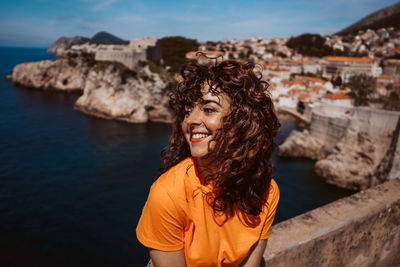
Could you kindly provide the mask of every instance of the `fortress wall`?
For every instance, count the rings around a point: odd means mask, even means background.
[[[392,134],[396,126],[397,121],[400,115],[400,112],[391,111],[368,108],[369,107],[349,107],[329,105],[321,105],[313,108],[312,113],[312,119],[310,127],[310,131],[311,135],[324,142],[329,149],[336,144],[346,133],[350,129],[351,129],[357,132],[366,132],[373,137],[388,136]]]
[[[140,52],[131,51],[115,50],[98,50],[95,56],[95,60],[100,61],[115,61],[119,62],[123,64],[127,67],[131,69],[132,69],[136,66],[139,61],[145,61],[146,59],[146,51],[144,50]]]
[[[394,179],[383,184],[339,200],[273,226],[266,250],[264,254],[264,266],[300,267],[305,266],[396,266],[400,266],[400,179]]]
[[[354,117],[353,122],[354,120],[354,126],[361,131],[367,132],[371,135],[376,136],[391,134],[395,128],[398,119],[400,114],[400,112],[391,111],[375,109],[371,109],[366,107],[359,107],[355,109]]]
[[[340,141],[346,133],[347,130],[351,121],[349,118],[343,116],[341,117],[332,116],[332,117],[319,113],[313,111],[311,124],[310,125],[310,131],[311,135],[315,137],[319,140],[323,142],[328,149],[332,148],[336,143]]]
[[[340,115],[343,114],[350,111],[354,108],[348,106],[344,106],[331,104],[325,104],[321,105],[317,105],[313,107],[313,111],[320,113],[335,115],[334,114]]]

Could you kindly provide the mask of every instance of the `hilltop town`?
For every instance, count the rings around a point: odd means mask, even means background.
[[[195,59],[201,62],[207,61],[204,56],[214,58],[249,60],[259,65],[264,78],[270,82],[270,92],[277,105],[296,108],[300,102],[305,104],[330,103],[347,106],[353,105],[351,90],[347,85],[351,76],[362,74],[374,77],[376,82],[376,89],[370,97],[376,100],[382,100],[388,97],[393,90],[399,95],[400,81],[400,31],[393,28],[384,29],[361,31],[356,36],[340,36],[336,35],[324,37],[324,46],[330,48],[333,54],[343,54],[347,56],[327,56],[319,57],[300,54],[294,49],[288,46],[290,38],[258,38],[254,37],[248,40],[240,40],[232,39],[225,42],[214,43],[210,42],[200,45],[199,49],[205,56],[196,55],[197,51],[188,52],[186,56],[189,59]]]
[[[270,83],[270,92],[277,106],[302,110],[306,106],[322,103],[349,106],[353,106],[355,94],[349,83],[352,76],[364,74],[373,78],[374,84],[374,90],[367,96],[375,106],[384,108],[391,99],[397,100],[400,95],[400,31],[391,27],[374,30],[359,31],[356,35],[349,34],[344,36],[336,35],[322,37],[318,35],[306,34],[298,37],[286,38],[273,38],[253,37],[247,40],[241,40],[231,39],[224,42],[208,42],[199,45],[197,51],[187,51],[185,56],[187,60],[196,60],[202,63],[208,62],[210,58],[245,60],[254,62],[259,68],[264,79]],[[162,40],[156,37],[150,37],[142,39],[133,39],[127,44],[92,44],[88,42],[52,50],[59,56],[79,53],[93,54],[96,61],[118,61],[133,71],[140,62],[150,61],[159,63],[161,67],[170,68],[164,61],[162,53]],[[314,41],[311,48],[306,46],[309,39],[313,40],[320,38],[320,44]],[[400,110],[398,103],[388,109]],[[198,52],[202,52],[202,56],[198,56]]]

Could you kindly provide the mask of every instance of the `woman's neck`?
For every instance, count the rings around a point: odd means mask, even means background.
[[[197,170],[199,172],[200,176],[203,181],[200,182],[205,183],[212,181],[212,173],[216,173],[214,171],[214,169],[210,163],[205,159],[199,158],[194,158]]]

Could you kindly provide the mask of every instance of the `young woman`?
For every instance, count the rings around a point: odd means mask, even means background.
[[[138,240],[144,245],[149,248],[152,266],[259,266],[266,246],[270,228],[275,215],[279,198],[279,190],[273,179],[271,157],[275,146],[273,139],[276,135],[280,126],[274,111],[272,100],[267,93],[268,84],[261,80],[261,75],[254,72],[254,64],[228,60],[214,65],[201,65],[194,63],[188,63],[183,66],[181,72],[183,80],[172,93],[170,104],[174,112],[175,120],[168,145],[162,154],[164,167],[160,171],[160,176],[152,186],[136,230]]]

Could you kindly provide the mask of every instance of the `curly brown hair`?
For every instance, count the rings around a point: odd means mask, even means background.
[[[218,130],[213,140],[215,144],[207,156],[207,161],[213,163],[214,171],[208,182],[213,182],[214,188],[209,203],[215,212],[224,212],[231,215],[235,207],[249,215],[259,215],[267,198],[273,169],[272,162],[272,153],[276,146],[273,139],[277,135],[280,125],[274,110],[273,103],[267,91],[269,84],[261,79],[261,73],[254,70],[255,66],[253,63],[243,63],[231,60],[227,60],[213,65],[203,65],[195,63],[187,63],[182,66],[181,73],[183,80],[171,93],[170,105],[173,111],[175,119],[168,146],[162,151],[163,168],[161,168],[159,174],[164,172],[184,159],[191,156],[190,150],[182,131],[181,125],[185,116],[185,106],[193,104],[203,97],[201,90],[207,82],[213,95],[226,94],[231,99],[231,112],[223,118],[222,128]]]

